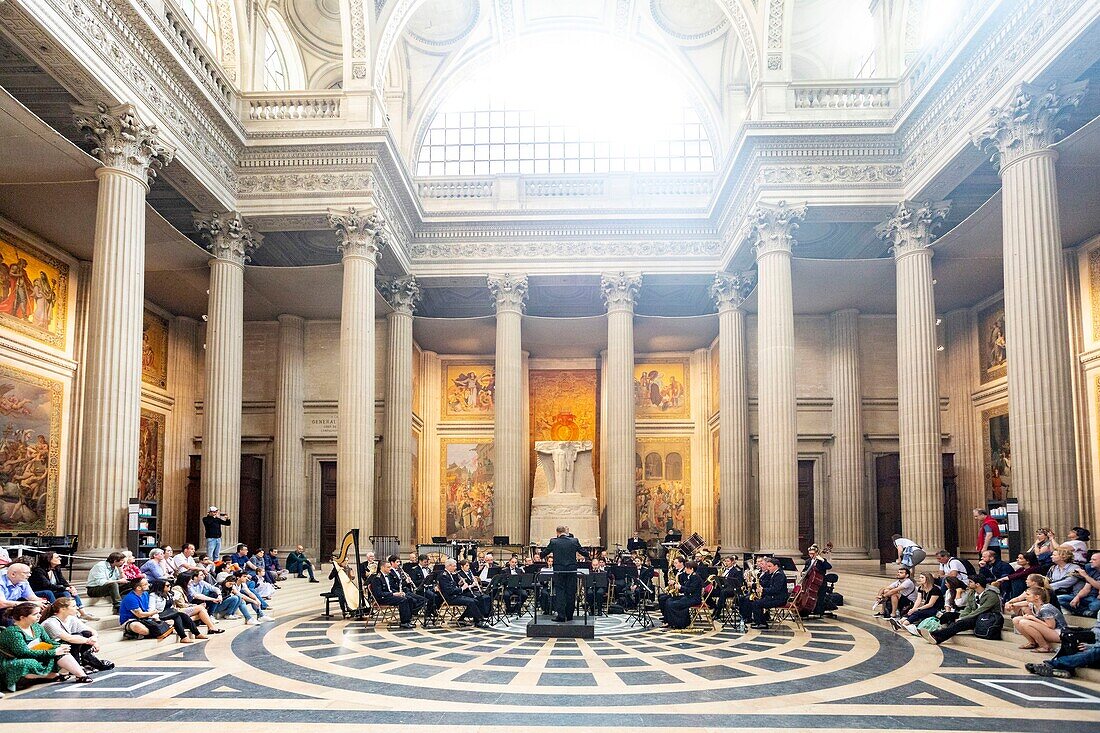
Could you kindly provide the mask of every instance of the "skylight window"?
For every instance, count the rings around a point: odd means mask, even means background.
[[[216,11],[213,0],[177,0],[180,9],[191,23],[199,37],[209,50],[217,52]]]

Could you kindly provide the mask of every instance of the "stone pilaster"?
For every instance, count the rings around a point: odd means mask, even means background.
[[[752,274],[736,274],[717,273],[710,290],[718,308],[719,320],[719,384],[718,388],[719,416],[719,534],[722,547],[732,552],[743,553],[752,549],[753,541],[750,512],[750,456],[745,355],[745,314],[741,306],[756,284]]]
[[[1080,522],[1073,417],[1072,359],[1066,315],[1065,276],[1059,218],[1054,144],[1063,134],[1056,124],[1065,110],[1077,106],[1087,87],[1086,83],[1041,87],[1024,83],[1015,89],[1007,106],[991,110],[991,122],[973,137],[976,144],[986,148],[1000,172],[1002,184],[1005,308],[1007,344],[1009,408],[1012,430],[1013,490],[1020,503],[1021,522],[1025,538],[1038,526],[1064,528]]]
[[[863,435],[859,353],[859,311],[847,308],[831,315],[833,336],[832,369],[833,420],[832,474],[830,497],[828,504],[829,536],[834,544],[834,555],[839,558],[868,558],[867,522],[865,509],[867,501],[863,478]]]
[[[944,336],[946,351],[944,365],[943,393],[948,397],[947,430],[951,437],[951,451],[954,455],[959,513],[960,518],[968,517],[972,509],[985,506],[984,473],[975,427],[975,414],[971,400],[979,370],[978,345],[974,332],[972,315],[970,309],[957,309],[944,314]],[[971,523],[960,520],[958,537],[946,539],[949,546],[958,542],[961,553],[974,552],[974,529]]]
[[[642,283],[642,276],[638,273],[614,273],[601,276],[601,287],[608,315],[607,400],[607,409],[603,418],[606,429],[606,474],[603,478],[605,490],[607,546],[613,548],[616,542],[624,546],[636,527],[635,484],[635,454],[636,450],[634,373],[633,313],[637,295]]]
[[[791,252],[795,241],[793,235],[805,213],[805,205],[791,206],[782,201],[778,204],[760,203],[751,216],[750,235],[756,258],[758,274],[758,357],[759,451],[760,549],[782,555],[798,555],[797,456],[797,411],[794,372],[794,325],[791,268]]]
[[[160,530],[163,540],[176,546],[184,542],[188,536],[195,537],[198,528],[186,528],[186,493],[190,470],[190,457],[194,450],[194,441],[197,433],[195,403],[198,398],[198,379],[201,366],[199,362],[198,320],[180,315],[171,321],[170,330],[168,375],[174,399],[174,406],[168,422],[165,450],[164,485],[160,508]]]
[[[931,553],[943,547],[944,539],[940,405],[937,371],[937,341],[931,246],[934,229],[941,223],[949,208],[949,202],[919,203],[906,201],[899,204],[892,218],[877,227],[878,234],[891,245],[896,264],[898,400],[902,533],[924,547]]]
[[[304,433],[304,342],[305,320],[298,316],[283,314],[278,317],[279,329],[277,352],[277,377],[275,401],[272,489],[271,499],[264,503],[268,505],[266,526],[270,528],[270,543],[281,550],[292,550],[298,544],[305,544],[310,512],[293,510],[294,507],[307,507],[311,500],[305,477],[305,456],[302,441]]]
[[[78,529],[83,553],[102,554],[124,546],[128,498],[136,496],[141,384],[141,356],[145,247],[145,201],[149,178],[172,158],[174,150],[160,142],[157,128],[140,122],[132,105],[109,106],[102,104],[91,107],[73,107],[77,125],[94,146],[93,152],[104,165],[96,171],[98,192],[89,298],[87,347]]]
[[[203,508],[213,505],[237,519],[240,501],[242,385],[243,373],[243,309],[244,265],[263,238],[235,212],[196,214],[194,221],[211,255],[206,334],[205,391],[203,398],[203,426],[201,490]],[[223,545],[230,548],[237,540],[237,523],[223,528]]]
[[[525,542],[529,527],[529,509],[530,505],[524,456],[528,450],[528,432],[524,414],[524,377],[521,326],[523,311],[527,296],[527,277],[523,275],[502,274],[488,276],[487,285],[494,298],[496,311],[494,455],[495,480],[494,499],[495,534],[508,536],[513,544]]]
[[[368,535],[374,535],[374,421],[375,387],[375,279],[378,257],[387,241],[383,218],[377,213],[366,214],[352,208],[342,212],[329,211],[329,223],[337,232],[343,265],[337,455],[337,524],[340,537],[349,529],[360,528],[361,542],[366,547]]]
[[[410,275],[384,281],[380,289],[393,309],[387,316],[388,343],[385,376],[386,382],[381,451],[382,468],[380,489],[376,497],[375,510],[378,534],[397,536],[403,548],[414,545],[417,539],[413,535],[412,459],[413,451],[413,392],[412,388],[413,360],[413,314],[420,297],[420,289],[415,278]]]

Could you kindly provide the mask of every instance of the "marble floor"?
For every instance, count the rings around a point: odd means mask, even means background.
[[[408,727],[460,730],[660,729],[669,731],[780,728],[787,730],[938,730],[1037,731],[1071,724],[1073,731],[1100,730],[1100,684],[1087,680],[1050,680],[1027,675],[1018,659],[1005,657],[1003,644],[934,647],[912,637],[894,633],[851,608],[840,619],[810,622],[804,632],[785,628],[739,633],[731,628],[693,635],[630,628],[623,616],[600,621],[595,640],[529,640],[518,623],[486,630],[465,629],[392,631],[319,616],[317,587],[291,581],[280,599],[277,622],[247,628],[231,621],[230,632],[193,645],[110,641],[105,655],[118,661],[116,670],[99,674],[95,685],[41,685],[0,700],[0,729],[134,730],[169,725],[174,729],[262,730],[347,725],[385,731]]]

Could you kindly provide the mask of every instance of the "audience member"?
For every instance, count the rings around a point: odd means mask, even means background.
[[[209,637],[200,633],[193,619],[175,607],[170,585],[162,580],[154,580],[150,583],[149,594],[149,610],[155,613],[160,620],[172,625],[180,643],[190,643],[196,640],[204,640]]]
[[[188,543],[182,547],[180,552],[175,554],[172,558],[173,571],[177,577],[182,574],[192,573],[200,568],[196,556],[196,549],[194,544]]]
[[[897,562],[903,567],[911,569],[920,564],[926,558],[926,554],[923,548],[913,541],[898,534],[893,534],[892,539],[893,543],[897,551]]]
[[[1018,555],[1016,565],[1011,573],[1001,578],[992,581],[991,584],[999,589],[1005,600],[1022,595],[1026,587],[1026,577],[1031,574],[1036,574],[1038,565],[1036,557],[1032,552],[1028,551]]]
[[[138,580],[133,589],[121,601],[119,615],[119,623],[123,630],[123,639],[134,639],[142,637],[151,636],[161,640],[172,634],[173,627],[165,623],[158,618],[156,611],[151,610],[151,604],[149,594],[150,580],[143,578]]]
[[[956,577],[964,584],[968,583],[968,571],[965,565],[959,559],[952,556],[947,550],[941,549],[936,554],[940,572],[944,578],[949,577]]]
[[[83,608],[83,603],[74,587],[65,578],[60,569],[62,558],[57,552],[48,551],[39,555],[37,563],[31,572],[29,582],[33,590],[40,596],[44,596],[44,591],[51,593],[55,599],[64,597],[73,598],[80,618],[87,620],[98,620],[98,618],[87,613]]]
[[[1055,657],[1047,662],[1031,663],[1024,664],[1027,671],[1040,676],[1064,678],[1071,678],[1076,676],[1076,670],[1082,667],[1095,667],[1100,665],[1100,618],[1092,629],[1093,643],[1087,643],[1087,639],[1074,645],[1072,649],[1068,648],[1068,644],[1063,641]]]
[[[1067,535],[1067,539],[1058,547],[1070,549],[1073,553],[1072,562],[1080,564],[1087,562],[1088,556],[1088,546],[1087,544],[1090,540],[1090,530],[1080,527],[1073,527]]]
[[[313,564],[305,554],[303,545],[297,545],[295,550],[288,554],[286,561],[286,567],[289,572],[295,573],[296,577],[301,578],[308,574],[310,582],[320,582],[315,578]]]
[[[26,564],[19,562],[14,562],[9,565],[5,574],[0,574],[0,610],[12,609],[26,602],[42,607],[46,606],[44,600],[35,594],[28,581],[30,574],[30,569]],[[5,615],[0,623],[6,625],[12,622],[12,617]]]
[[[207,545],[206,549],[209,557],[216,561],[221,560],[221,553],[222,527],[230,525],[231,521],[225,513],[219,513],[217,506],[209,506],[207,515],[202,518],[202,522]]]
[[[881,607],[881,616],[886,617],[899,617],[908,613],[912,607],[916,598],[916,588],[910,576],[911,572],[910,568],[904,565],[896,571],[896,580],[879,591],[875,603],[876,607]]]
[[[89,597],[107,597],[111,599],[112,605],[112,613],[117,614],[119,611],[122,593],[132,587],[130,583],[124,580],[120,569],[124,560],[124,553],[112,552],[103,560],[93,565],[89,572],[86,587],[86,591]]]
[[[918,635],[917,626],[926,619],[935,617],[943,607],[943,591],[930,572],[920,572],[917,577],[916,599],[909,613],[903,619],[889,618],[895,629],[904,628],[913,635]]]
[[[1048,528],[1041,528],[1035,531],[1035,541],[1029,551],[1036,556],[1038,566],[1046,565],[1050,562],[1051,554],[1054,549],[1054,531]]]
[[[1078,572],[1078,577],[1084,582],[1076,594],[1062,594],[1057,597],[1057,604],[1063,611],[1082,616],[1096,617],[1100,609],[1100,552],[1095,552],[1086,566]]]
[[[1004,605],[1004,612],[1011,616],[1021,615],[1028,602],[1027,595],[1030,590],[1037,588],[1045,591],[1050,595],[1050,583],[1046,576],[1034,573],[1027,576],[1025,580],[1025,589],[1018,595],[1008,600]]]
[[[147,580],[151,581],[156,580],[162,580],[170,582],[174,581],[174,574],[173,569],[167,558],[165,549],[159,548],[155,548],[150,551],[149,559],[141,566],[141,570]]]
[[[1015,630],[1026,638],[1027,642],[1018,648],[1030,650],[1040,653],[1049,653],[1053,651],[1051,644],[1060,642],[1061,632],[1067,625],[1064,617],[1060,610],[1049,602],[1051,598],[1045,589],[1033,588],[1027,591],[1027,604],[1024,608],[1022,614],[1012,619]]]
[[[277,548],[272,547],[267,552],[264,559],[265,576],[271,584],[276,584],[284,581],[289,577],[289,573],[280,565],[278,552]],[[280,586],[275,585],[276,589]]]
[[[124,556],[123,561],[120,567],[121,577],[129,583],[129,587],[122,592],[128,592],[129,588],[132,588],[135,581],[145,576],[138,565],[132,552],[128,550],[124,550],[122,554]]]
[[[60,643],[48,635],[39,622],[42,610],[38,603],[24,602],[8,608],[5,613],[11,623],[0,632],[0,674],[5,691],[13,693],[19,680],[54,679],[66,679],[71,676],[74,682],[92,682],[91,678],[71,654],[69,645]],[[59,669],[67,673],[63,678],[59,673]]]
[[[1053,551],[1052,556],[1053,563],[1047,573],[1051,589],[1055,596],[1074,595],[1085,583],[1078,574],[1081,568],[1072,562],[1073,556],[1073,551],[1067,548],[1058,548]]]
[[[0,546],[0,568],[4,568],[11,564],[12,561],[8,552],[6,548]]]
[[[988,587],[985,580],[980,577],[976,576],[969,579],[969,591],[967,603],[957,620],[935,631],[920,629],[920,635],[930,643],[938,645],[963,631],[973,630],[982,614],[989,613],[996,613],[999,617],[1001,607],[999,594],[995,589]]]
[[[977,538],[976,549],[980,557],[985,551],[992,551],[998,560],[1003,542],[998,521],[989,515],[988,510],[983,508],[975,508],[972,515],[979,523]]]
[[[46,609],[42,616],[41,623],[46,632],[53,638],[70,645],[70,653],[85,668],[101,671],[112,669],[115,665],[111,662],[99,658],[95,654],[100,648],[97,632],[87,626],[79,615],[79,610],[74,599],[69,597],[60,597]]]
[[[978,574],[984,578],[989,584],[1000,579],[1011,575],[1014,569],[1012,565],[1000,559],[999,555],[992,550],[985,550],[981,555],[978,564]]]

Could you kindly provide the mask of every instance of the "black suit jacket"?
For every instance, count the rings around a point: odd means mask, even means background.
[[[766,603],[776,603],[781,604],[787,601],[789,596],[787,586],[787,579],[785,574],[782,570],[778,570],[773,574],[766,573],[762,574],[761,581],[763,592],[762,601]]]
[[[692,605],[697,605],[701,603],[702,597],[703,580],[697,573],[685,574],[681,574],[680,589],[681,596]]]
[[[418,587],[423,588],[432,584],[429,580],[432,576],[432,567],[425,568],[419,565],[417,565],[408,572],[410,576]]]
[[[377,601],[381,603],[398,602],[401,600],[395,597],[394,593],[400,590],[400,584],[394,582],[393,576],[377,574],[371,578],[371,589]],[[389,582],[387,587],[387,579]]]
[[[455,599],[463,594],[458,585],[458,574],[452,575],[444,570],[438,574],[437,579],[439,590],[449,605]]]
[[[584,551],[580,543],[576,538],[569,536],[560,536],[551,540],[543,553],[544,557],[553,554],[555,572],[564,571],[575,571],[577,567],[576,555],[581,554],[586,560],[590,559],[589,555]]]

